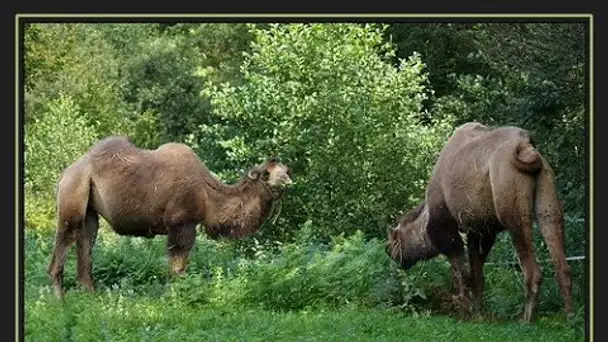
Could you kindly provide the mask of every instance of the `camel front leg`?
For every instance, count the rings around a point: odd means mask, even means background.
[[[470,267],[469,285],[472,291],[473,312],[478,315],[480,315],[483,308],[483,294],[485,285],[484,272],[483,270],[484,264],[495,241],[496,234],[492,232],[486,232],[482,233],[474,232],[470,232],[467,236],[467,243]]]
[[[168,229],[167,247],[167,251],[169,259],[170,269],[172,276],[184,275],[187,265],[190,251],[194,245],[196,233],[196,224],[186,224],[183,225],[172,227]]]
[[[462,320],[469,312],[469,305],[468,292],[466,284],[466,276],[467,274],[463,260],[463,252],[462,250],[459,252],[455,252],[447,255],[449,262],[451,266],[452,276],[457,292],[456,298],[459,309],[459,313]]]

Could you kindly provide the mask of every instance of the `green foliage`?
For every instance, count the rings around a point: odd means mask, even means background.
[[[221,242],[215,242],[199,236],[197,245],[190,260],[186,277],[168,282],[168,270],[164,242],[161,238],[152,240],[108,236],[103,231],[93,252],[94,267],[93,275],[99,291],[121,289],[133,294],[157,295],[161,298],[182,301],[188,305],[226,305],[240,307],[258,307],[276,310],[298,310],[308,308],[337,308],[347,305],[361,307],[384,307],[399,306],[403,309],[414,310],[411,301],[425,296],[386,255],[383,242],[373,239],[367,242],[360,232],[348,237],[338,237],[328,246],[299,243],[285,244],[272,251],[261,246],[253,257],[245,257]],[[28,231],[26,238],[26,261],[25,274],[29,284],[26,289],[27,295],[37,292],[47,280],[45,270],[52,247],[52,235]],[[66,268],[65,285],[70,289],[77,286],[75,272],[75,254],[73,250],[68,257]]]
[[[92,142],[97,139],[96,127],[89,124],[87,116],[82,113],[79,107],[70,96],[61,94],[59,98],[50,102],[48,106],[49,112],[33,121],[26,129],[24,158],[25,170],[25,208],[28,225],[47,228],[53,226],[52,217],[54,210],[51,205],[56,182],[57,182],[63,169],[80,157],[89,147]]]
[[[37,120],[25,131],[25,152],[24,156],[26,176],[26,189],[34,192],[50,188],[54,185],[63,169],[73,162],[88,149],[90,145],[97,137],[95,127],[88,124],[86,117],[70,96],[61,95],[58,100],[53,101],[48,104],[49,110],[48,114]],[[71,136],[76,136],[80,139],[70,139]]]
[[[25,26],[25,259],[26,337],[38,340],[180,340],[269,340],[294,340],[312,336],[332,341],[359,337],[363,340],[459,340],[498,339],[518,335],[524,340],[583,340],[585,276],[581,261],[572,261],[576,315],[572,321],[563,322],[561,300],[543,240],[536,234],[537,256],[543,263],[544,282],[540,292],[540,320],[531,326],[489,323],[495,320],[513,320],[524,300],[521,270],[495,265],[486,267],[486,301],[489,309],[481,323],[464,323],[436,317],[421,319],[420,313],[453,314],[450,268],[442,257],[419,264],[405,274],[384,253],[385,226],[421,199],[436,155],[454,126],[469,120],[492,125],[514,124],[533,130],[538,145],[556,171],[558,185],[566,210],[566,246],[568,255],[584,254],[586,237],[584,221],[585,175],[584,29],[577,24],[393,24],[389,26],[354,24],[189,24],[49,23]],[[63,306],[53,299],[46,271],[54,237],[43,228],[54,228],[54,189],[61,170],[81,155],[96,139],[112,134],[127,134],[141,147],[154,148],[167,141],[184,141],[194,148],[214,172],[230,183],[243,174],[245,169],[271,155],[279,155],[293,170],[295,186],[286,196],[276,225],[267,224],[258,235],[241,241],[216,242],[199,235],[185,277],[169,282],[164,239],[130,239],[101,231],[93,256],[98,294],[76,292],[75,252],[71,250],[66,267],[66,286],[71,290]],[[508,235],[501,235],[488,260],[497,263],[518,261]]]
[[[479,24],[471,23],[397,23],[390,26],[385,39],[391,41],[396,47],[396,57],[404,58],[416,51],[420,54],[429,72],[429,79],[437,98],[452,94],[456,85],[456,80],[452,75],[480,74],[485,75],[489,70],[484,63],[475,58],[477,51],[476,40]]]
[[[312,340],[317,341],[393,341],[405,338],[409,341],[447,340],[452,341],[472,341],[516,338],[521,341],[547,342],[584,341],[584,336],[572,330],[568,325],[554,318],[544,320],[532,325],[524,325],[512,322],[463,322],[445,317],[417,318],[378,309],[347,309],[306,312],[276,312],[253,309],[234,311],[219,307],[201,308],[184,307],[174,303],[155,300],[145,297],[132,297],[111,293],[94,296],[79,294],[67,300],[63,306],[50,299],[43,297],[30,301],[31,309],[26,315],[25,339],[38,341],[77,340],[101,340],[124,341],[152,340],[157,341],[267,341],[271,340],[290,341]]]
[[[119,58],[94,25],[80,24],[33,24],[27,28],[33,32],[26,31],[25,44],[26,48],[25,63],[26,67],[25,112],[26,124],[49,112],[48,104],[57,99],[63,94],[68,94],[83,113],[87,115],[89,125],[94,126],[101,135],[127,133],[126,111],[118,96],[119,77],[118,72]]]
[[[387,306],[399,304],[405,307],[411,306],[410,299],[423,295],[418,289],[407,287],[408,279],[398,279],[395,264],[386,256],[383,243],[375,239],[366,241],[360,231],[349,237],[336,237],[328,247],[303,244],[289,244],[281,247],[277,253],[258,256],[254,262],[248,264],[240,278],[243,287],[239,291],[246,303],[258,303],[264,308],[278,310],[298,310],[313,307],[337,307],[348,305],[376,306],[381,305]]]
[[[245,82],[237,87],[226,83],[219,86],[208,83],[204,93],[210,97],[216,116],[226,123],[212,127],[203,126],[199,135],[206,145],[214,143],[225,150],[233,175],[265,156],[280,155],[293,169],[296,185],[286,198],[279,231],[298,226],[308,219],[329,230],[316,233],[322,238],[363,227],[366,233],[384,235],[384,228],[398,211],[411,206],[419,199],[436,155],[450,128],[448,121],[438,121],[428,117],[422,111],[422,101],[427,97],[426,78],[419,56],[414,54],[395,67],[388,61],[395,53],[382,39],[382,29],[368,25],[346,24],[295,24],[291,25],[273,25],[267,30],[251,29],[255,39],[242,67]]]
[[[480,322],[462,322],[446,317],[416,318],[377,309],[337,310],[306,312],[276,312],[252,309],[232,311],[222,308],[192,308],[142,297],[131,297],[109,293],[95,297],[79,294],[68,300],[61,306],[45,297],[30,302],[31,309],[26,315],[26,321],[30,322],[25,328],[25,339],[41,341],[73,340],[77,341],[88,340],[136,341],[143,340],[166,341],[267,341],[271,340],[290,341],[312,340],[317,341],[390,341],[406,339],[410,341],[448,340],[453,341],[473,341],[516,338],[520,341],[541,341],[545,342],[584,341],[584,336],[574,331],[566,324],[554,318],[531,325],[524,325],[516,323]]]
[[[162,142],[173,140],[179,140],[197,124],[205,121],[205,116],[209,110],[208,106],[200,97],[198,93],[202,90],[197,79],[193,74],[202,57],[186,38],[163,35],[155,37],[143,37],[137,43],[137,51],[125,59],[121,66],[125,81],[121,89],[122,96],[126,102],[132,106],[137,113],[157,113],[157,126],[152,129],[157,131],[159,137],[146,143],[146,147],[154,148]]]
[[[442,301],[451,297],[449,267],[445,260],[437,259],[420,265],[406,273],[395,268],[384,252],[382,243],[374,239],[366,241],[361,233],[336,238],[328,245],[305,243],[306,233],[298,237],[297,243],[285,244],[274,252],[261,247],[255,256],[245,259],[226,243],[211,241],[200,235],[185,277],[169,281],[164,239],[123,238],[102,229],[93,253],[97,293],[87,294],[77,288],[74,249],[68,255],[65,280],[68,291],[63,302],[55,300],[45,271],[52,247],[53,235],[43,231],[25,230],[25,333],[27,339],[46,340],[87,340],[91,339],[128,340],[147,338],[157,340],[181,338],[196,340],[224,336],[250,340],[254,336],[286,340],[309,335],[332,340],[339,334],[361,338],[395,338],[407,333],[411,340],[434,338],[450,335],[450,339],[463,340],[520,333],[523,328],[528,337],[536,339],[551,336],[558,341],[583,340],[584,332],[584,287],[575,285],[574,293],[579,311],[573,321],[565,321],[557,287],[547,280],[540,291],[540,318],[531,325],[519,325],[513,315],[519,311],[523,298],[522,278],[520,271],[487,266],[487,302],[494,314],[486,313],[482,321],[462,322],[436,314],[454,315]],[[583,276],[583,267],[573,267],[575,279]]]
[[[250,44],[253,38],[248,28],[251,24],[259,28],[262,24],[227,23],[204,23],[202,24],[177,24],[169,28],[168,33],[172,35],[187,37],[188,44],[196,47],[197,51],[204,56],[204,62],[197,71],[206,74],[209,79],[218,84],[223,82],[238,83],[243,81],[242,75],[240,74],[239,70],[243,60],[243,53],[250,51]]]

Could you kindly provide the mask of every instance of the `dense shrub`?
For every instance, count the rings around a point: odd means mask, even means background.
[[[199,236],[189,264],[187,276],[169,282],[164,240],[160,238],[152,240],[118,237],[103,231],[93,251],[94,267],[93,274],[98,290],[111,289],[137,294],[177,299],[191,305],[208,304],[266,308],[277,310],[295,310],[307,308],[353,306],[368,307],[385,307],[398,306],[411,309],[412,300],[424,296],[419,287],[412,286],[410,279],[386,256],[383,243],[375,239],[366,241],[361,232],[345,237],[337,237],[328,245],[297,243],[284,244],[272,252],[263,247],[251,258],[242,256],[227,243],[210,241],[203,236]],[[25,275],[28,280],[26,295],[36,295],[40,288],[49,288],[45,270],[51,252],[53,237],[50,233],[27,232],[25,241],[27,253]],[[72,249],[66,265],[66,286],[72,290],[78,287],[75,275],[75,254]]]
[[[48,112],[43,115],[33,118],[33,122],[25,129],[25,141],[24,161],[25,169],[25,214],[28,227],[49,228],[53,226],[54,209],[53,204],[56,184],[63,169],[80,157],[97,137],[96,127],[88,124],[88,117],[73,100],[71,96],[62,94],[59,98],[48,103]]]
[[[245,81],[237,86],[226,84],[217,86],[209,82],[204,93],[210,97],[215,115],[224,123],[213,126],[202,126],[198,136],[200,149],[204,151],[212,145],[225,150],[226,160],[218,166],[226,177],[235,177],[242,169],[266,156],[278,154],[292,167],[296,184],[287,197],[277,227],[264,230],[280,239],[308,220],[312,220],[315,227],[323,227],[323,231],[314,231],[316,236],[326,239],[341,232],[353,232],[359,228],[372,236],[384,236],[384,229],[400,210],[411,207],[420,197],[435,157],[450,129],[449,121],[435,120],[422,111],[422,103],[429,91],[424,66],[417,53],[393,66],[390,61],[394,53],[392,46],[382,41],[383,29],[370,25],[348,24],[294,24],[290,25],[273,25],[267,30],[251,29],[255,39],[241,69]]]
[[[346,307],[395,309],[410,314],[419,314],[429,310],[450,315],[457,314],[452,298],[454,292],[449,264],[443,256],[420,264],[405,273],[385,254],[384,243],[375,239],[365,240],[361,232],[346,236],[335,237],[329,244],[304,243],[306,233],[297,237],[297,242],[283,244],[277,248],[271,249],[261,246],[253,256],[244,256],[228,242],[216,242],[199,235],[185,276],[169,281],[164,238],[151,239],[119,237],[103,229],[93,252],[94,265],[93,272],[98,293],[109,291],[125,296],[149,298],[172,305],[182,305],[201,309],[205,307],[256,308],[278,311],[333,309]],[[517,265],[510,266],[497,263],[486,266],[486,301],[489,316],[512,319],[521,312],[524,295],[523,277]],[[52,295],[46,272],[54,237],[49,232],[28,230],[25,235],[25,295],[28,300]],[[562,310],[563,304],[549,263],[542,261],[544,278],[539,299],[539,313],[550,314]],[[577,315],[584,315],[584,265],[578,261],[572,263],[573,291]],[[75,252],[73,248],[68,255],[65,280],[69,299],[77,290]]]

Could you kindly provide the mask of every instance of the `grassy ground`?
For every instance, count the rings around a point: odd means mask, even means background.
[[[25,334],[27,341],[271,341],[393,341],[397,340],[422,341],[497,341],[515,338],[519,341],[583,341],[582,336],[577,336],[575,331],[556,319],[544,318],[532,325],[525,325],[514,322],[493,323],[485,322],[462,322],[450,317],[415,317],[380,309],[345,309],[286,312],[209,307],[194,308],[142,297],[125,297],[115,293],[105,293],[97,295],[74,294],[61,304],[46,296],[28,303]]]
[[[565,320],[551,274],[544,283],[537,318],[533,324],[520,324],[517,319],[522,303],[521,277],[513,270],[488,270],[486,303],[489,311],[482,319],[465,321],[450,316],[450,306],[442,302],[449,297],[449,273],[441,262],[423,264],[406,277],[383,260],[381,245],[354,239],[338,241],[340,248],[325,250],[291,246],[277,253],[265,255],[259,250],[252,259],[241,258],[230,244],[218,244],[199,238],[187,277],[173,282],[167,281],[163,238],[153,240],[118,238],[109,234],[102,234],[94,252],[94,271],[97,293],[83,293],[76,287],[74,253],[70,253],[66,267],[66,285],[70,291],[63,302],[54,298],[44,271],[49,258],[53,240],[52,235],[27,232],[26,237],[25,339],[29,341],[359,341],[492,341],[516,338],[520,341],[585,341],[581,285],[574,284],[578,312],[572,320]]]

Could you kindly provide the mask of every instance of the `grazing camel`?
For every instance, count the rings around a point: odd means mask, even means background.
[[[545,159],[534,147],[530,132],[521,128],[509,126],[492,129],[471,121],[457,128],[441,152],[432,172],[424,200],[414,209],[400,218],[396,226],[388,231],[387,253],[406,270],[421,260],[427,260],[441,254],[447,257],[451,265],[453,277],[463,309],[468,310],[467,282],[472,286],[473,312],[481,312],[484,286],[483,266],[499,232],[506,231],[510,234],[524,273],[526,293],[523,321],[530,322],[536,303],[542,276],[541,269],[535,259],[532,230],[535,217],[552,259],[567,314],[572,315],[571,284],[570,272],[564,253],[564,234],[562,206],[557,196],[552,169]],[[463,265],[464,251],[463,242],[458,232],[466,233],[470,272],[467,278]]]

